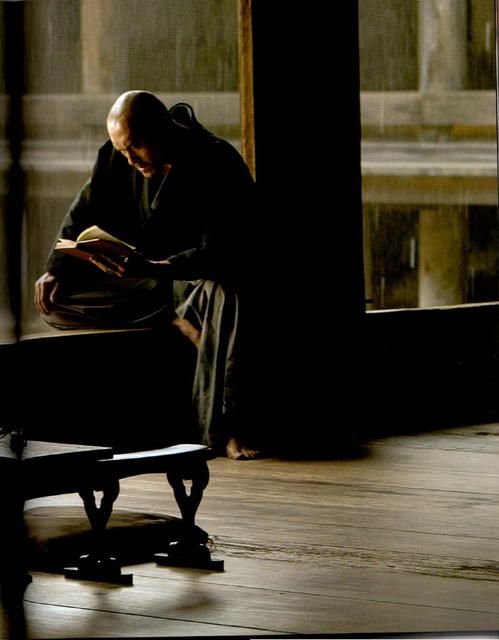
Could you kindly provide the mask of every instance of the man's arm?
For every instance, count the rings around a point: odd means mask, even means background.
[[[62,222],[46,264],[47,271],[54,274],[61,270],[62,266],[67,261],[67,256],[61,255],[54,251],[55,244],[59,238],[75,240],[79,233],[95,222],[95,214],[93,203],[95,196],[99,160],[93,167],[92,175],[82,188],[71,204]]]
[[[198,212],[196,217],[202,219],[202,234],[198,245],[186,248],[182,251],[168,256],[168,272],[172,278],[182,280],[239,278],[248,261],[248,247],[253,243],[254,235],[252,230],[255,211],[256,187],[247,167],[238,152],[224,140],[219,140],[206,148],[197,160],[198,194],[196,202],[202,215]],[[190,215],[187,207],[184,215]]]
[[[40,314],[47,315],[55,302],[60,283],[60,275],[67,256],[59,255],[53,250],[59,237],[74,239],[83,229],[92,224],[94,212],[92,208],[93,192],[95,188],[95,184],[99,182],[99,174],[102,170],[106,155],[109,159],[109,153],[103,153],[109,145],[104,145],[99,151],[97,159],[92,171],[91,176],[72,203],[61,225],[46,264],[46,270],[35,283],[34,298],[35,307]]]

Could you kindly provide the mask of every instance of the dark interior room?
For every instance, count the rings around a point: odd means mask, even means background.
[[[0,578],[3,603],[0,638],[198,637],[345,637],[470,634],[490,636],[499,630],[499,450],[497,126],[497,0],[356,0],[331,3],[271,2],[259,0],[51,0],[0,2],[3,29],[0,82],[1,180],[0,363],[2,370],[1,456],[6,510]],[[106,139],[106,115],[118,95],[133,88],[155,93],[167,106],[187,101],[208,129],[237,147],[256,183],[248,277],[252,285],[249,340],[252,437],[261,455],[236,461],[194,441],[189,421],[196,349],[175,327],[59,331],[41,321],[33,302],[33,285],[42,272],[61,220],[91,170],[97,150]]]

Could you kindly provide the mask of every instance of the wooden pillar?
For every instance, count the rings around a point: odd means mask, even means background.
[[[420,90],[430,92],[456,90],[466,88],[467,78],[467,0],[419,0],[419,52]]]
[[[6,314],[12,318],[12,337],[17,341],[21,335],[22,279],[21,265],[22,233],[25,197],[25,172],[21,162],[24,133],[23,96],[25,89],[25,51],[23,46],[24,40],[24,3],[6,3],[4,12],[5,42],[3,43],[5,59],[5,86],[8,99],[8,106],[6,114],[6,142],[8,146],[8,162],[7,179],[8,191],[5,203],[4,226],[7,243],[4,266],[7,274],[6,283],[11,307]]]
[[[434,208],[420,210],[419,233],[419,307],[460,304],[465,302],[467,222],[466,209],[462,207]],[[467,34],[468,15],[467,0],[419,0],[419,88],[424,93],[436,93],[467,89],[467,55],[468,51]]]
[[[466,286],[467,258],[465,249],[467,236],[467,215],[465,207],[436,207],[429,209],[421,209],[419,220],[420,247],[419,252],[419,307],[425,307],[461,304],[466,301]]]
[[[255,143],[254,114],[253,64],[253,54],[252,9],[252,0],[239,0],[239,62],[241,121],[241,152],[254,178],[256,178]]]
[[[373,300],[374,296],[373,287],[373,271],[372,230],[372,211],[364,209],[363,214],[363,244],[364,250],[363,254],[364,258],[365,297],[366,301],[366,310],[370,310],[373,309]]]
[[[115,91],[118,87],[127,85],[127,45],[126,30],[121,29],[121,23],[119,19],[123,12],[120,8],[120,0],[81,0],[81,86],[82,93],[98,93]]]
[[[357,2],[334,2],[334,21],[328,3],[314,3],[312,8],[299,3],[252,0],[253,68],[256,169],[258,192],[262,204],[254,216],[261,216],[260,264],[265,266],[259,298],[259,309],[271,308],[273,317],[280,318],[278,338],[272,337],[272,348],[267,351],[280,359],[266,367],[273,372],[270,390],[277,399],[270,411],[276,411],[276,442],[290,441],[285,434],[278,431],[290,421],[308,425],[307,441],[337,447],[343,437],[348,437],[351,426],[361,423],[349,398],[359,390],[361,373],[360,357],[364,301],[361,182],[360,177],[360,124]],[[332,416],[333,427],[323,416]],[[334,321],[334,336],[330,332],[332,317]]]

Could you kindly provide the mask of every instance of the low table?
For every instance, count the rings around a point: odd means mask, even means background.
[[[209,479],[208,460],[214,457],[209,447],[196,444],[179,444],[160,449],[114,454],[112,448],[106,447],[29,440],[11,448],[12,439],[4,438],[0,440],[0,466],[12,480],[19,500],[23,501],[34,498],[69,493],[79,493],[93,533],[92,549],[80,558],[78,566],[65,569],[66,577],[110,582],[131,585],[134,577],[130,574],[122,574],[120,565],[106,545],[106,528],[120,489],[119,481],[123,478],[148,473],[165,473],[171,486],[182,517],[182,533],[179,538],[168,545],[168,552],[154,555],[158,564],[202,568],[219,571],[223,570],[223,561],[213,560],[206,545],[207,534],[195,526],[195,516]],[[103,492],[99,505],[96,500],[96,491]],[[190,492],[186,486],[185,481],[191,481]]]

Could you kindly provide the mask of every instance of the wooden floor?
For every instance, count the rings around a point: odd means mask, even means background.
[[[256,636],[280,634],[316,634],[478,632],[499,630],[499,424],[441,430],[423,434],[389,437],[368,442],[364,454],[350,459],[309,461],[266,459],[244,462],[216,459],[210,463],[212,477],[198,516],[198,524],[212,535],[214,557],[225,559],[225,573],[157,567],[152,564],[132,566],[136,584],[130,588],[74,581],[55,575],[36,573],[26,593],[25,606],[30,638],[220,636]],[[151,475],[124,481],[117,507],[177,515],[172,496],[161,476]],[[36,500],[32,504],[79,504],[76,496]]]

